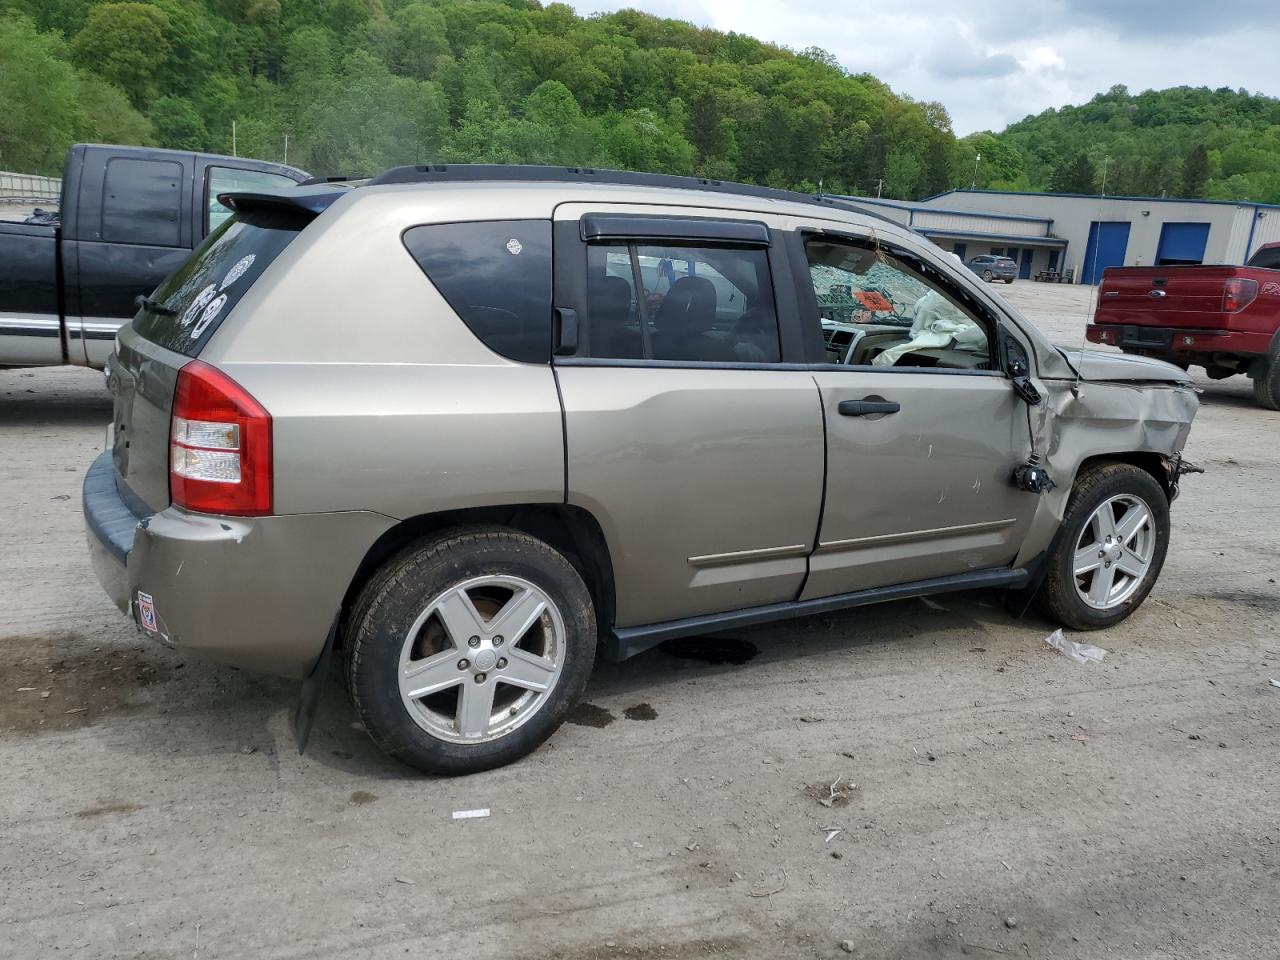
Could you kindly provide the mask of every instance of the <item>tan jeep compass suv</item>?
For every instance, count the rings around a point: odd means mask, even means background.
[[[356,187],[331,185],[222,196],[234,213],[121,331],[106,373],[115,404],[110,446],[85,477],[85,511],[95,569],[108,592],[145,632],[173,648],[313,682],[336,648],[360,719],[385,751],[421,769],[459,774],[516,760],[550,736],[581,696],[596,656],[625,659],[669,638],[891,599],[987,586],[1038,596],[1053,617],[1080,630],[1124,619],[1150,592],[1168,549],[1169,509],[1197,399],[1184,372],[1164,363],[1115,354],[1063,353],[942,251],[915,234],[841,201],[708,181],[585,169],[461,167],[398,168]]]

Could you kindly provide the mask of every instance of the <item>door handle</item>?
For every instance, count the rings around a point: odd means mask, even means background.
[[[889,401],[876,397],[870,397],[860,400],[851,400],[841,401],[838,405],[838,411],[842,416],[859,417],[877,415],[881,416],[899,412],[901,408],[899,402]]]

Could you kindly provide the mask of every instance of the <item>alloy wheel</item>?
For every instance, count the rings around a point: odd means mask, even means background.
[[[415,722],[432,736],[449,742],[475,744],[492,741],[510,733],[537,713],[560,678],[565,660],[566,636],[563,616],[548,594],[532,582],[516,576],[488,575],[458,583],[431,600],[410,628],[403,643],[399,666],[399,688],[402,702]]]

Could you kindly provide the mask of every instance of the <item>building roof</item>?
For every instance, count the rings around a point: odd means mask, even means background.
[[[1115,195],[998,190],[971,188],[955,188],[926,198],[919,203],[927,203],[955,194],[968,194],[1087,199],[1094,200],[1110,200],[1155,203],[1205,204],[1237,206],[1246,206],[1271,209],[1280,209],[1280,205],[1242,200],[1238,201],[1168,197],[1158,197]],[[869,202],[866,198],[857,198],[858,202],[864,203]],[[941,209],[927,207],[923,209]]]

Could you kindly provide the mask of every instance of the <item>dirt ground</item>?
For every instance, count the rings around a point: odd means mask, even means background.
[[[1209,383],[1186,454],[1210,471],[1185,483],[1165,574],[1146,606],[1122,626],[1088,638],[1110,652],[1104,663],[1079,666],[1046,648],[1047,622],[1012,619],[990,594],[901,603],[671,645],[621,665],[599,665],[588,691],[589,706],[524,763],[455,781],[423,778],[382,757],[358,728],[336,682],[327,690],[307,755],[298,756],[290,725],[292,685],[180,657],[138,637],[95,583],[83,546],[79,485],[110,415],[100,373],[68,369],[0,372],[0,576],[6,599],[0,621],[0,956],[20,958],[564,958],[790,957],[933,958],[1275,958],[1280,927],[1280,688],[1280,572],[1280,416],[1254,407],[1246,379]],[[1079,343],[1089,290],[1018,283],[1006,292],[1060,342]],[[491,807],[490,818],[452,821],[451,811]]]

